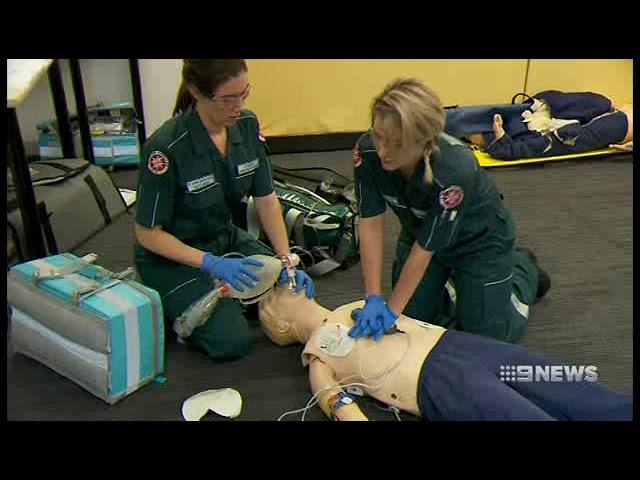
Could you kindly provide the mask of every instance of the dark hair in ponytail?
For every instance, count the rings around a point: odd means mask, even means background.
[[[178,91],[173,113],[175,115],[185,111],[194,101],[187,87],[187,83],[198,89],[202,94],[211,94],[222,84],[231,79],[248,70],[246,63],[244,59],[183,59],[182,80]]]
[[[183,80],[181,83],[177,95],[176,101],[174,106],[173,115],[174,116],[184,111],[192,104],[193,100],[191,95]]]

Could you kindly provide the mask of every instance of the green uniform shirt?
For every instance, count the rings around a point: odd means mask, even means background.
[[[137,200],[137,224],[149,228],[159,226],[188,245],[205,250],[215,249],[215,240],[225,235],[231,229],[232,214],[240,209],[241,200],[246,196],[262,197],[274,191],[270,164],[265,151],[264,139],[260,133],[258,121],[254,113],[248,110],[243,110],[237,124],[228,129],[227,154],[224,158],[214,145],[193,105],[184,112],[166,121],[145,143],[142,153]],[[136,244],[136,261],[165,262],[169,261]],[[218,251],[213,254],[227,253]]]
[[[398,171],[389,172],[382,168],[380,159],[374,147],[369,133],[365,133],[358,142],[354,151],[354,174],[359,213],[362,219],[384,213],[388,204],[400,220],[404,233],[412,242],[416,240],[426,250],[446,256],[457,257],[478,249],[478,244],[496,224],[496,216],[501,216],[503,205],[495,184],[479,166],[475,157],[466,145],[453,137],[443,133],[438,140],[439,152],[432,154],[431,164],[434,175],[434,185],[428,185],[424,179],[425,166],[422,160],[411,178],[406,182]]]

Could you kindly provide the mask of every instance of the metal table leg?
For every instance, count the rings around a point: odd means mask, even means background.
[[[8,108],[7,157],[11,171],[21,212],[26,242],[26,261],[47,256],[45,246],[37,213],[35,196],[20,130],[16,112],[14,108]]]

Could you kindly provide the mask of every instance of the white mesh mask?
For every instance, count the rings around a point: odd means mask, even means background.
[[[182,407],[182,412],[183,418],[187,421],[198,421],[210,410],[219,415],[230,418],[234,418],[240,415],[242,404],[242,399],[238,391],[230,388],[209,390],[197,394],[184,401]]]

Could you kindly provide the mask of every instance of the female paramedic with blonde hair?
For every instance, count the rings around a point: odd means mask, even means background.
[[[519,340],[527,323],[529,305],[548,291],[550,284],[549,276],[538,267],[536,257],[528,249],[516,249],[515,225],[493,181],[479,166],[470,149],[460,141],[444,133],[445,112],[437,94],[417,79],[400,79],[392,82],[372,101],[371,112],[372,128],[360,138],[354,149],[354,170],[359,212],[359,238],[366,297],[365,306],[352,312],[356,325],[349,331],[352,337],[372,336],[376,339],[395,329],[395,322],[400,314],[431,323],[512,342]],[[381,284],[385,211],[388,204],[398,217],[402,228],[397,244],[392,273],[392,292],[387,302],[382,297]],[[447,280],[453,283],[456,296],[445,295]],[[455,302],[455,318],[448,316],[446,308],[451,301]]]
[[[143,282],[160,293],[166,320],[170,325],[195,301],[214,289],[214,279],[225,281],[238,290],[254,287],[253,281],[259,282],[260,269],[252,270],[263,265],[255,259],[224,257],[227,253],[236,252],[246,256],[257,254],[273,256],[275,252],[232,224],[234,213],[240,211],[243,197],[253,196],[260,221],[278,256],[289,254],[289,245],[280,204],[274,192],[270,166],[257,118],[253,112],[242,108],[251,88],[245,61],[240,59],[186,59],[183,64],[181,85],[172,118],[159,127],[144,145],[139,181],[136,225],[135,263]],[[241,357],[249,351],[251,334],[237,299],[223,298],[208,319],[183,340],[212,358],[221,360]],[[305,289],[308,296],[313,296],[314,284],[305,272],[295,270],[296,290]],[[283,268],[280,281],[287,279]]]

